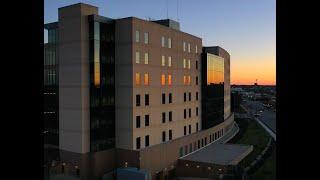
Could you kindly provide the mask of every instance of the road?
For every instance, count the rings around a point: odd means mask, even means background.
[[[243,102],[243,106],[248,110],[251,115],[253,115],[260,111],[260,110],[264,110],[263,111],[259,117],[257,118],[261,121],[267,126],[268,126],[270,130],[272,130],[275,134],[276,132],[276,112],[275,112],[271,109],[270,109],[263,107],[262,102],[258,101],[245,100],[247,101]]]

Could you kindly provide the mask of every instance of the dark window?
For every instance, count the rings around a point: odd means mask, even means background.
[[[200,140],[198,140],[198,150],[200,147]]]
[[[189,119],[191,116],[191,109],[189,107]]]
[[[189,92],[189,101],[191,101],[191,92]]]
[[[162,96],[162,104],[165,104],[165,93],[163,93]]]
[[[145,94],[145,106],[148,106],[149,104],[149,94]]]
[[[162,112],[162,123],[165,123],[166,121],[166,113],[164,112]]]
[[[198,69],[198,61],[196,61],[196,69]]]
[[[205,145],[207,145],[207,137],[205,137]]]
[[[192,150],[192,144],[193,143],[189,144],[189,151],[191,154]]]
[[[185,145],[185,154],[188,154],[188,147],[189,146]]]
[[[222,137],[224,132],[222,128],[221,133],[222,131]]]
[[[198,116],[198,106],[196,109],[196,116]]]
[[[149,126],[149,115],[145,115],[145,126]]]
[[[204,139],[202,137],[201,142],[201,147],[205,146],[204,145]]]
[[[198,92],[196,92],[196,100],[198,100]]]
[[[141,139],[139,136],[137,139],[136,137],[136,149],[140,149],[140,145]]]
[[[186,109],[184,109],[184,119],[186,119]]]
[[[172,130],[169,130],[169,140],[172,140]]]
[[[140,106],[140,95],[136,95],[136,106]]]
[[[169,122],[173,121],[172,120],[172,111],[170,111],[169,114]]]
[[[183,155],[183,147],[180,147],[179,154],[181,158]]]
[[[140,116],[136,116],[136,128],[140,128],[140,118],[141,120]]]
[[[184,102],[186,102],[186,97],[187,99],[186,95],[186,91],[184,94]]]
[[[196,85],[198,85],[198,76],[196,76]]]
[[[198,123],[196,123],[196,131],[198,131],[199,130],[198,125]]]
[[[172,93],[169,93],[169,103],[172,103]]]
[[[186,126],[184,126],[184,135],[186,135]]]
[[[189,125],[189,134],[191,134],[191,125]]]
[[[165,142],[166,140],[166,132],[164,130],[162,133],[162,142]]]
[[[145,147],[148,147],[149,145],[149,135],[145,136]]]

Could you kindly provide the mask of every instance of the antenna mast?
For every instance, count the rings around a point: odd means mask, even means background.
[[[179,0],[177,0],[177,20],[179,23]]]

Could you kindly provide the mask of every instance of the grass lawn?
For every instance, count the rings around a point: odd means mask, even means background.
[[[267,145],[270,136],[269,135],[255,120],[247,119],[235,119],[238,124],[244,124],[248,127],[244,128],[246,129],[241,136],[242,137],[238,137],[236,141],[232,143],[240,144],[253,145],[253,151],[245,158],[239,163],[240,166],[244,168],[248,166],[264,149]],[[246,123],[242,122],[240,121],[247,121]]]
[[[255,172],[251,175],[251,179],[256,180],[275,180],[276,178],[276,148],[274,148],[272,154],[267,158],[262,166]]]

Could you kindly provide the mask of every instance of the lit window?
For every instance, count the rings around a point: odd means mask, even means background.
[[[161,63],[162,61],[162,66],[165,66],[165,56],[162,56],[162,60]]]
[[[198,53],[198,49],[196,44],[195,49],[196,53]]]
[[[187,83],[187,81],[186,83],[187,79],[185,75],[183,77],[183,84],[186,85]]]
[[[145,73],[144,76],[144,85],[149,85],[149,77],[148,73]]]
[[[171,48],[171,38],[168,38],[168,48]]]
[[[161,46],[164,47],[165,47],[165,37],[163,35],[161,38]]]
[[[145,58],[144,56],[145,64],[149,64],[148,63],[149,56],[148,53],[145,53]]]
[[[139,42],[140,40],[140,34],[138,30],[136,30],[135,34],[135,38],[136,42]]]
[[[165,85],[165,75],[163,73],[161,76],[161,85]]]
[[[188,85],[192,84],[191,83],[191,76],[189,74],[188,79]]]
[[[188,51],[190,54],[190,43],[188,43]]]
[[[168,76],[168,85],[172,85],[172,77],[170,73]]]
[[[147,44],[148,44],[149,40],[149,38],[147,37],[149,37],[147,32],[145,32],[144,35],[144,43]]]
[[[186,68],[186,59],[183,59],[183,68]]]
[[[186,49],[186,44],[187,43],[183,42],[183,50],[185,53]]]
[[[135,81],[136,85],[140,85],[140,73],[136,73],[135,77]]]
[[[172,56],[168,56],[168,66],[171,67],[172,66],[171,57]]]
[[[139,65],[140,61],[140,52],[136,51],[136,63],[138,63]]]
[[[191,62],[192,61],[188,60],[188,69],[192,68],[191,67]]]

